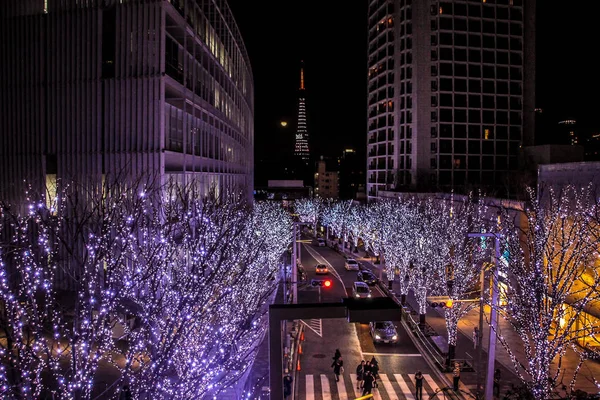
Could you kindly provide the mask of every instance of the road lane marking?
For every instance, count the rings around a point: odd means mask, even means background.
[[[337,383],[338,395],[340,400],[348,400],[348,397],[346,392],[346,388],[343,375],[340,375],[339,380]]]
[[[394,374],[394,376],[407,400],[414,400],[414,397],[409,387],[402,376],[399,374]]]
[[[322,390],[323,400],[332,400],[331,393],[331,391],[328,379],[326,375],[322,374],[321,375],[320,374]]]
[[[392,385],[386,374],[379,374],[380,380],[388,394],[389,398],[392,400],[398,400],[398,397],[394,390]]]
[[[341,284],[341,287],[344,288],[344,292],[345,290],[345,286],[343,281],[337,270],[329,263],[330,262],[317,252],[309,247],[304,245],[305,248],[317,263],[327,264],[328,266],[331,270],[335,278],[337,278]]]
[[[309,400],[313,400],[315,399],[314,392],[314,380],[313,375],[306,375],[306,399]]]
[[[436,393],[440,391],[440,389],[432,377],[428,374],[424,374],[424,377],[429,386],[433,389],[434,393]]]
[[[364,355],[377,356],[385,356],[404,357],[422,357],[422,354],[418,353],[369,353],[365,352]]]

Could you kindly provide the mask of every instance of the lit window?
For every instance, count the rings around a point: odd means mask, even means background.
[[[484,139],[487,140],[489,139],[490,130],[489,129],[485,129],[484,132]]]
[[[439,8],[439,14],[443,14],[443,10],[441,6]]]

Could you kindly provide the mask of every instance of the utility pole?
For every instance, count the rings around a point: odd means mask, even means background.
[[[476,237],[493,237],[495,241],[495,256],[493,272],[493,278],[490,284],[492,291],[491,303],[489,336],[488,347],[488,354],[485,391],[485,400],[493,400],[493,379],[495,367],[496,336],[497,322],[497,315],[498,293],[497,287],[498,283],[498,266],[500,258],[500,233],[492,233],[470,232],[466,235],[471,238]],[[482,366],[480,362],[481,346],[482,340],[481,340],[483,325],[483,299],[484,283],[482,278],[481,288],[480,311],[480,326],[478,346],[479,344],[478,355],[477,389],[480,394],[480,371]],[[486,272],[482,269],[482,276]]]

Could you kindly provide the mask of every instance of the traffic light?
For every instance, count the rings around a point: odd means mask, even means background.
[[[329,279],[312,279],[311,282],[311,286],[316,287],[318,287],[316,286],[328,288],[332,287],[332,281]]]
[[[432,308],[436,308],[451,309],[453,305],[453,300],[449,298],[439,298],[441,299],[429,300],[427,301],[428,305]]]

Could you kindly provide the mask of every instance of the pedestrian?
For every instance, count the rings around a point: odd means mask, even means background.
[[[497,393],[498,398],[500,395],[500,387],[501,373],[500,369],[496,369],[494,373],[493,382],[493,393]]]
[[[370,370],[372,374],[373,378],[373,385],[376,389],[378,386],[377,380],[379,376],[378,371],[379,373],[379,368],[378,363],[375,359],[374,357],[373,357],[370,363]]]
[[[364,379],[362,396],[373,393],[372,392],[374,379],[372,373],[368,370],[365,374]]]
[[[364,378],[365,372],[365,360],[362,360],[360,364],[358,365],[356,369],[357,381],[357,389],[361,389]]]
[[[340,356],[341,358],[341,353],[339,349],[336,349],[335,352],[334,356],[332,358],[335,362]]]
[[[343,373],[343,360],[341,355],[340,354],[339,358],[332,363],[333,371],[335,375],[336,381],[337,382],[339,382],[339,375]]]
[[[459,362],[455,362],[454,364],[453,375],[453,387],[454,391],[458,391],[459,390],[460,370],[460,364]]]
[[[479,331],[478,327],[474,327],[473,332],[473,338],[474,350],[475,348],[476,350],[479,339]]]
[[[286,399],[291,395],[292,391],[292,383],[293,379],[289,373],[287,373],[283,380],[284,386],[284,398]]]
[[[421,371],[419,369],[415,375],[415,382],[416,390],[415,397],[416,395],[416,400],[422,400],[423,379],[423,375]]]

